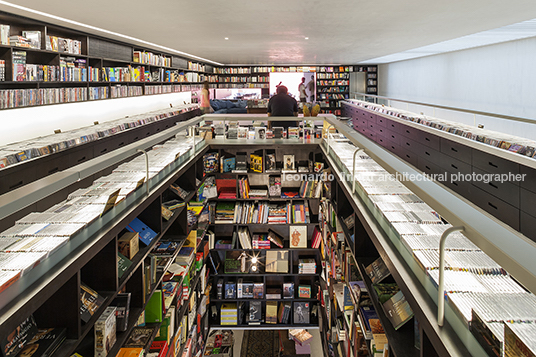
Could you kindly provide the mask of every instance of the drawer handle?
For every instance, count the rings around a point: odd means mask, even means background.
[[[432,169],[428,166],[424,166],[429,170],[430,170]]]
[[[430,139],[426,137],[425,138],[426,141],[430,141]]]
[[[458,167],[453,164],[450,165],[455,169],[458,169]]]
[[[81,162],[85,160],[86,158],[84,155],[82,158],[78,159],[78,162]]]
[[[137,135],[134,139],[134,141],[137,141],[139,138]]]
[[[107,152],[107,150],[109,149],[105,148],[99,152],[101,153],[99,154],[103,154],[103,153]]]
[[[425,151],[425,154],[429,156],[431,155],[429,153]]]
[[[126,143],[122,142],[118,144],[118,146],[122,146]]]
[[[49,174],[51,174],[59,171],[59,168],[57,167],[54,168],[49,170],[48,173]]]
[[[489,185],[494,188],[497,189],[498,189],[498,186],[495,185],[491,182],[489,182]]]
[[[498,208],[494,205],[492,203],[488,202],[488,205],[497,210]]]
[[[490,166],[495,167],[493,168],[497,168],[499,167],[491,162],[488,162]]]
[[[394,150],[395,150],[395,147],[393,146],[390,147]]]
[[[378,130],[383,133],[383,130],[382,129]]]
[[[451,183],[456,186],[458,186],[458,184],[454,181]]]
[[[410,159],[411,157],[410,156],[406,154],[406,157]]]
[[[150,136],[151,134],[152,133],[148,132],[146,133],[146,137]]]
[[[370,135],[372,138],[374,134],[371,133]]]
[[[407,147],[408,146],[411,146],[410,143],[406,142]]]
[[[394,139],[396,137],[393,135],[390,136]]]
[[[451,146],[451,150],[455,152],[458,152],[458,150],[452,147]]]
[[[13,185],[9,187],[9,190],[11,190],[19,187],[23,185],[22,179],[21,181],[20,181]]]
[[[406,129],[406,133],[410,134],[411,133],[407,130]]]

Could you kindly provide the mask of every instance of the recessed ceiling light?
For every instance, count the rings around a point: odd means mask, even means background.
[[[305,40],[308,40],[309,38],[310,37],[305,37]]]
[[[227,37],[225,37],[225,40],[229,40],[229,38]]]

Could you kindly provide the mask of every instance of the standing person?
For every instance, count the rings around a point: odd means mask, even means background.
[[[268,103],[267,112],[268,116],[298,116],[298,105],[295,99],[288,95],[288,87],[281,85],[277,87],[276,94],[270,98]],[[281,126],[287,128],[290,126],[297,126],[297,121],[277,121],[279,122],[274,122],[272,126]]]
[[[201,91],[200,108],[202,112],[202,114],[208,114],[212,112],[212,108],[210,104],[209,84],[206,80],[203,84],[203,88]]]
[[[314,76],[315,75],[311,74],[309,82],[306,84],[306,88],[308,92],[309,98],[308,102],[309,102],[313,103],[315,100],[315,85]]]
[[[302,80],[298,87],[300,99],[300,102],[305,103],[307,100],[307,96],[305,82],[305,77],[302,77]]]

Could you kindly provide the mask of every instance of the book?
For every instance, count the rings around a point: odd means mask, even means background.
[[[266,159],[265,168],[267,172],[276,170],[277,169],[276,164],[276,154],[274,153],[270,153],[266,154]]]
[[[120,349],[118,354],[117,357],[141,357],[143,356],[145,352],[143,348],[128,348],[124,347]]]
[[[149,246],[151,242],[158,234],[155,232],[138,218],[136,218],[126,226],[126,229],[130,231],[130,232],[139,233],[139,238],[145,245]]]
[[[117,331],[126,331],[128,323],[128,319],[130,310],[131,293],[119,293],[110,305],[116,307],[116,315]]]
[[[250,302],[249,303],[249,309],[248,324],[251,325],[260,325],[262,321],[262,302],[258,301],[252,301]]]
[[[118,276],[120,279],[132,264],[132,262],[120,253],[118,253],[117,256]]]
[[[124,343],[123,347],[130,348],[145,348],[149,343],[155,329],[154,327],[136,326],[138,327],[134,327],[125,343]]]
[[[118,240],[118,251],[127,258],[131,260],[136,254],[139,250],[139,232],[125,232]]]
[[[294,155],[284,155],[283,158],[283,172],[294,172],[295,170],[295,168]]]
[[[61,345],[66,337],[66,328],[47,328],[43,329],[39,329],[35,335],[22,349],[17,356],[32,356],[36,357],[41,356],[51,356]]]
[[[283,298],[286,299],[293,299],[294,297],[294,283],[290,282],[286,282],[288,283],[283,283]]]
[[[289,250],[267,250],[266,252],[265,271],[272,273],[288,273],[289,267],[288,258],[289,254]]]
[[[99,308],[105,301],[104,297],[100,296],[97,292],[82,282],[80,285],[80,298],[81,302],[80,309],[81,320],[87,323]]]
[[[280,197],[281,195],[281,176],[270,176],[269,179],[268,184],[268,188],[269,196],[272,197]]]
[[[249,270],[250,259],[245,251],[238,251],[234,250],[232,251],[226,251],[225,254],[224,272],[227,274],[231,274],[235,273],[239,274],[248,272]]]
[[[225,299],[236,299],[236,283],[233,281],[227,281],[225,284]]]
[[[94,345],[95,357],[106,357],[112,348],[116,341],[116,306],[110,306],[106,308],[106,309],[96,322],[94,326]]]
[[[163,320],[163,301],[164,299],[162,290],[155,290],[146,305],[145,310],[145,323],[161,323]]]
[[[266,139],[266,128],[264,127],[256,127],[255,130],[255,139],[259,139],[262,140]]]
[[[263,299],[264,297],[264,284],[262,283],[254,283],[253,286],[253,298],[256,299]]]
[[[236,169],[236,158],[234,157],[226,157],[222,156],[221,161],[221,172],[225,173],[230,172],[231,172]]]
[[[262,173],[263,171],[263,159],[261,155],[250,154],[250,167],[252,171]]]
[[[374,284],[381,282],[384,278],[391,274],[390,273],[387,267],[383,261],[380,256],[380,258],[376,259],[375,261],[365,268],[366,273]]]
[[[310,319],[309,312],[310,304],[307,302],[294,302],[294,308],[293,323],[296,324],[309,324]]]
[[[298,289],[299,293],[299,295],[298,293],[299,298],[311,298],[311,286],[309,285],[299,285]]]
[[[291,225],[293,226],[289,226],[289,247],[292,248],[307,248],[307,226],[303,226]]]
[[[403,295],[402,291],[398,291],[397,293],[388,300],[382,305],[387,317],[392,324],[396,331],[397,330],[413,317],[414,313]]]
[[[12,357],[16,356],[27,343],[38,333],[38,329],[35,321],[33,315],[31,315],[25,320],[10,333],[6,336],[2,336],[0,341],[0,346],[3,352],[5,357]]]
[[[219,153],[215,152],[213,153],[206,153],[203,157],[203,163],[204,173],[215,173],[219,171]]]
[[[274,244],[278,247],[281,248],[283,248],[283,238],[278,234],[274,231],[270,229],[268,232],[267,238]]]
[[[266,302],[266,315],[265,322],[271,324],[277,324],[278,311],[277,306],[277,302],[273,301],[270,301]]]

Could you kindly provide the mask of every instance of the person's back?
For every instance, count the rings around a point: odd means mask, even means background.
[[[280,86],[277,88],[276,95],[269,99],[267,110],[268,116],[298,116],[298,108],[297,101],[291,97],[287,94],[288,90],[285,86]],[[278,126],[287,127],[292,126],[296,126],[296,121],[284,121],[280,122],[273,122],[272,127]]]

